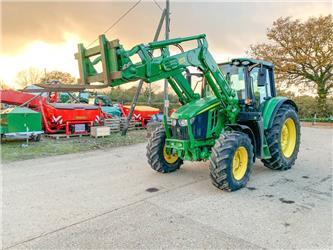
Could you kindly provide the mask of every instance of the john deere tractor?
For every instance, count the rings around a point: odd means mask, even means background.
[[[80,81],[85,84],[89,84],[93,82],[102,82],[112,87],[139,80],[150,83],[166,79],[178,97],[182,106],[168,118],[164,116],[163,125],[152,134],[147,146],[147,154],[148,162],[152,169],[162,173],[170,173],[180,168],[184,161],[202,161],[209,160],[209,169],[212,182],[218,188],[231,191],[244,187],[248,181],[255,158],[261,159],[265,166],[274,170],[287,170],[294,165],[299,150],[300,140],[300,125],[297,113],[298,109],[293,101],[284,97],[276,96],[273,65],[268,62],[246,58],[237,58],[222,64],[217,64],[208,50],[206,36],[203,34],[194,36],[153,42],[146,44],[140,44],[129,50],[125,50],[118,40],[108,41],[104,35],[99,36],[99,45],[88,50],[80,43],[78,47],[79,51],[74,55],[79,62]],[[189,71],[189,67],[195,67],[200,71],[204,81],[202,90],[198,94],[192,89],[189,79],[191,75]],[[181,45],[186,42],[195,42],[194,48],[185,51]],[[170,55],[169,46],[175,46],[180,52]]]

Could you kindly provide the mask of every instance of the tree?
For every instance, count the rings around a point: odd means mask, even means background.
[[[12,88],[4,81],[4,80],[0,79],[0,89],[3,90],[7,90]]]
[[[158,90],[158,85],[157,85],[153,83],[144,83],[141,91],[142,101],[144,101],[148,103],[149,105],[151,104],[153,99],[155,98],[155,94]]]
[[[290,17],[284,18],[280,18],[273,23],[273,27],[267,30],[268,43],[255,44],[250,47],[250,54],[257,58],[266,60],[274,63],[278,82],[284,83],[288,86],[292,85],[296,85],[301,89],[309,89],[317,93],[318,114],[324,116],[328,115],[326,102],[327,96],[332,93],[333,85],[333,19],[331,15],[326,16],[321,16],[317,18],[313,17],[304,22],[297,19],[293,21]]]
[[[60,83],[67,84],[71,84],[75,83],[75,77],[73,77],[70,73],[59,71],[52,71],[47,73],[40,79],[39,83],[49,83],[53,81],[59,81]]]
[[[15,82],[19,85],[19,87],[23,88],[27,86],[32,84],[39,83],[43,73],[42,71],[36,68],[31,67],[26,69],[25,69],[18,72],[16,76]]]

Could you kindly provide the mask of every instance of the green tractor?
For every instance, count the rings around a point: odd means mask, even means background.
[[[297,113],[298,109],[293,101],[284,97],[276,96],[273,65],[268,62],[246,58],[238,58],[222,64],[217,64],[208,50],[208,46],[205,34],[193,36],[153,42],[146,44],[140,44],[129,50],[125,50],[118,40],[108,41],[104,35],[99,36],[99,45],[86,50],[83,45],[79,44],[79,51],[75,55],[79,65],[81,83],[88,84],[95,82],[102,82],[113,87],[133,81],[141,80],[151,83],[159,80],[166,79],[177,95],[182,106],[168,118],[164,115],[163,126],[155,130],[150,139],[147,146],[147,154],[148,162],[152,169],[162,173],[170,173],[180,168],[184,161],[209,161],[210,176],[214,185],[220,189],[234,191],[245,186],[249,179],[252,167],[256,158],[261,159],[265,166],[274,170],[287,170],[294,165],[299,150],[300,140],[300,125]],[[191,88],[189,67],[195,67],[201,72],[204,82],[201,93],[197,93]],[[191,41],[197,42],[195,47],[185,51],[180,44]],[[176,46],[181,52],[170,55],[169,46]],[[139,58],[139,62],[134,63],[132,59],[135,55]],[[160,53],[154,57],[153,53],[157,49]],[[96,69],[102,68],[101,73]]]

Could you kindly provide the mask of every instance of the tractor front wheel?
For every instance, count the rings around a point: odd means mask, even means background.
[[[253,164],[253,147],[250,139],[245,133],[239,132],[234,131],[223,134],[216,142],[212,150],[210,161],[210,174],[213,184],[220,189],[230,191],[235,191],[247,185]]]
[[[269,159],[262,160],[265,166],[271,169],[278,170],[285,170],[290,169],[295,162],[298,154],[300,143],[300,123],[296,112],[294,108],[290,105],[284,103],[279,109],[277,113],[273,118],[273,123],[271,128],[267,132],[267,139],[271,156],[271,158]]]
[[[147,147],[147,156],[148,162],[152,169],[159,172],[166,173],[172,172],[180,168],[183,163],[183,160],[177,156],[177,154],[171,151],[170,153],[166,148],[165,143],[166,137],[164,127],[158,127],[152,134],[149,140]]]

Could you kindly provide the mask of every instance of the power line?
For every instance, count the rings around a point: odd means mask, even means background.
[[[143,0],[139,0],[125,12],[108,28],[103,32],[103,34],[107,33],[109,31],[115,26],[134,9],[138,6],[137,5]],[[98,38],[94,40],[86,47],[89,47],[97,41],[98,41]]]
[[[153,0],[153,1],[158,8],[162,11],[163,11],[163,9],[158,3],[156,0]]]

